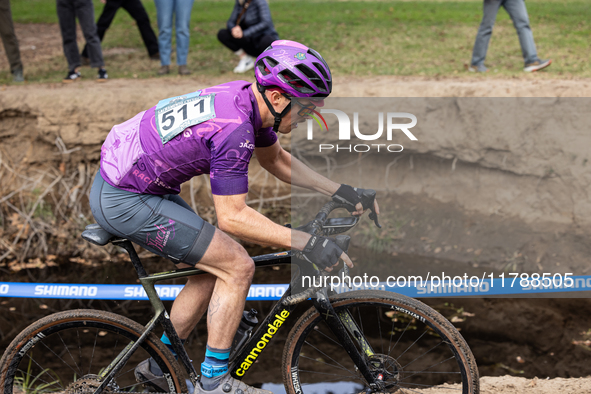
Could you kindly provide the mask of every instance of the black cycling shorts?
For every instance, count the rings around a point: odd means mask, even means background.
[[[99,172],[96,176],[90,194],[90,204],[93,215],[99,225],[112,234],[125,238],[160,256],[170,259],[176,264],[183,262],[194,266],[199,262],[206,252],[215,232],[215,227],[198,216],[180,196],[172,194],[168,195],[158,195],[140,194],[118,189],[105,182]]]

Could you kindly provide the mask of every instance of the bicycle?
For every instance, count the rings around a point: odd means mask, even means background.
[[[300,278],[305,275],[322,278],[323,274],[313,265],[297,258],[297,252],[286,251],[253,257],[257,268],[283,264],[295,264],[299,269],[299,275],[292,275],[290,286],[271,311],[239,347],[231,351],[229,373],[241,380],[281,328],[292,325],[284,347],[281,370],[286,392],[290,394],[333,393],[419,393],[421,389],[443,387],[443,392],[479,394],[479,377],[476,363],[470,349],[456,328],[440,314],[420,301],[391,292],[375,290],[350,291],[338,294],[325,287],[302,287]],[[168,314],[155,289],[155,282],[205,273],[194,267],[148,275],[130,241],[113,236],[95,224],[87,227],[82,237],[98,245],[115,244],[126,250],[156,313],[145,327],[125,317],[113,313],[93,310],[74,310],[55,313],[32,324],[13,340],[0,361],[0,386],[5,394],[60,392],[70,394],[135,392],[140,387],[133,376],[133,369],[142,360],[152,356],[163,372],[171,393],[187,393],[186,376],[193,385],[198,384],[198,376],[169,319]],[[330,202],[323,206],[313,221],[298,229],[321,235],[336,235],[337,242],[346,252],[350,239],[347,235],[339,235],[358,224],[359,217],[327,218],[332,211],[345,206]],[[178,362],[153,332],[158,322],[162,325],[178,355]],[[293,325],[290,318],[296,306],[311,298],[313,304]],[[37,359],[38,350],[46,355],[45,360]],[[340,273],[349,274],[345,265]],[[379,225],[373,212],[370,216]]]

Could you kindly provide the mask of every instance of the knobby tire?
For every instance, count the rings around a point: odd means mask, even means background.
[[[136,341],[145,329],[142,325],[122,316],[109,312],[93,310],[72,310],[52,314],[32,324],[17,336],[7,348],[0,362],[0,392],[7,394],[20,394],[28,392],[76,392],[86,392],[79,388],[86,381],[90,382],[91,389],[95,383],[91,380],[102,372],[129,343]],[[168,384],[173,386],[177,393],[187,393],[186,385],[178,364],[169,350],[152,332],[114,378],[116,383],[111,383],[103,393],[141,392],[143,388],[135,382],[134,369],[138,363],[149,357],[153,358],[165,374],[169,375]]]
[[[387,389],[379,392],[403,394],[422,393],[424,389],[431,389],[430,393],[479,394],[479,377],[476,363],[470,349],[455,327],[444,317],[433,309],[419,301],[399,294],[381,291],[365,290],[345,293],[331,297],[331,302],[337,314],[347,311],[361,333],[367,339],[374,351],[370,368],[374,374],[382,374]],[[302,315],[289,334],[284,349],[282,371],[284,383],[288,394],[337,393],[364,393],[369,386],[361,374],[357,370],[351,359],[313,306]],[[359,345],[360,353],[365,354]]]

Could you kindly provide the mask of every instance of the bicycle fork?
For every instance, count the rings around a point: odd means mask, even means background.
[[[316,297],[312,299],[314,306],[337,339],[346,351],[357,368],[369,384],[369,388],[368,392],[375,392],[384,388],[384,382],[370,370],[367,360],[369,356],[373,355],[374,351],[355,322],[346,310],[342,312],[337,313],[332,306],[328,297],[326,289],[322,289],[316,293]],[[368,357],[365,357],[360,353],[352,339],[353,337],[362,350]]]

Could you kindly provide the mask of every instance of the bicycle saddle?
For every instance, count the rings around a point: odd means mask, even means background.
[[[105,230],[97,223],[92,223],[94,224],[87,225],[85,229],[81,235],[83,239],[96,245],[103,246],[107,244],[113,240],[119,238],[119,237],[110,233]]]

